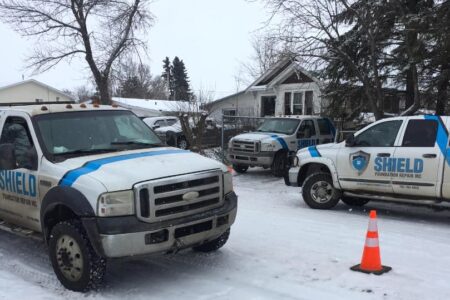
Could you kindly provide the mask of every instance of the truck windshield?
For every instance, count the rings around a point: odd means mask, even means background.
[[[268,132],[285,134],[290,135],[294,133],[297,128],[299,124],[300,120],[290,119],[268,119],[256,130],[259,132]]]
[[[162,146],[160,139],[157,136],[148,126],[131,112],[122,110],[114,111],[84,111],[56,113],[35,116],[34,119],[37,125],[37,133],[39,134],[43,150],[53,158],[52,160],[62,160],[71,157],[101,153],[129,150]]]

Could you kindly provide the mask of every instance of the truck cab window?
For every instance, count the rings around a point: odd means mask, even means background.
[[[435,145],[436,138],[438,126],[437,122],[433,120],[409,120],[404,136],[402,144],[403,147],[434,147]]]
[[[366,147],[392,147],[394,144],[400,127],[403,121],[400,120],[396,120],[392,121],[387,121],[373,126],[364,131],[355,137],[355,146]]]
[[[314,124],[312,120],[307,120],[303,121],[299,129],[297,134],[297,138],[309,138],[316,135],[315,128]]]
[[[5,122],[0,139],[0,144],[2,145],[9,144],[13,145],[17,168],[36,169],[37,163],[37,159],[36,152],[31,136],[28,126],[26,122],[23,118],[17,117],[9,117]]]

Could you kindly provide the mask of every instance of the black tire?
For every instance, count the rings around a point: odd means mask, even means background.
[[[238,173],[242,173],[240,174],[247,172],[247,171],[249,167],[250,166],[242,165],[233,165],[233,169]]]
[[[330,174],[326,173],[315,173],[306,178],[303,184],[302,191],[302,195],[305,202],[310,208],[317,209],[330,209],[334,207],[339,202],[340,198],[340,191],[334,188],[332,178]]]
[[[58,223],[52,228],[49,243],[49,255],[54,271],[62,285],[67,289],[78,292],[85,292],[100,287],[103,281],[106,270],[106,259],[97,255],[93,248],[81,223],[77,220],[69,220]]]
[[[198,246],[193,247],[194,250],[200,252],[210,252],[215,251],[219,249],[225,245],[229,238],[230,233],[230,229],[226,231],[221,235],[217,238],[211,241],[205,243]]]
[[[341,198],[342,202],[343,202],[349,206],[354,207],[359,207],[363,206],[369,202],[371,200],[361,198],[349,197],[343,197]]]
[[[277,177],[283,177],[285,172],[288,167],[288,157],[286,153],[284,152],[280,152],[275,155],[274,160],[272,164],[272,174]]]
[[[182,136],[178,138],[177,144],[178,148],[185,150],[187,150],[189,147],[188,143],[185,137]]]

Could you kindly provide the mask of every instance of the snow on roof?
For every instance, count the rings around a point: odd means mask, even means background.
[[[158,112],[183,112],[190,111],[193,103],[186,101],[178,101],[164,100],[148,99],[126,98],[116,97],[112,97],[112,101],[117,105],[131,109],[136,108]]]

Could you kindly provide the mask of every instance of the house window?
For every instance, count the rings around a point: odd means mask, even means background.
[[[223,115],[226,116],[236,116],[236,109],[223,109]]]
[[[312,115],[313,113],[313,91],[306,91],[305,94],[305,106],[306,114],[308,115]]]
[[[293,94],[293,109],[292,111],[294,115],[302,115],[303,113],[303,93],[298,92]]]
[[[286,115],[290,115],[292,114],[291,105],[291,94],[290,92],[286,92],[284,96],[284,114]]]

